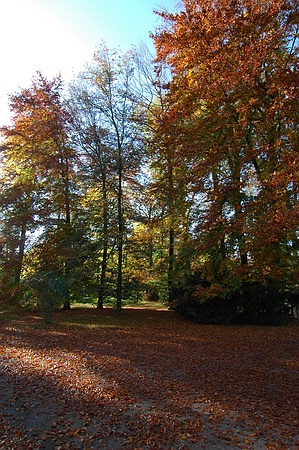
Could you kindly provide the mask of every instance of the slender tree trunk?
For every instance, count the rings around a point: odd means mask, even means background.
[[[101,272],[98,289],[98,295],[97,308],[99,309],[103,309],[103,306],[106,289],[106,281],[107,261],[107,257],[108,251],[107,244],[104,243],[104,244],[101,267]]]
[[[167,160],[168,168],[168,205],[169,223],[169,227],[168,234],[169,232],[168,255],[168,275],[167,273],[168,281],[168,293],[169,301],[173,300],[172,299],[173,293],[173,284],[174,280],[173,277],[175,257],[174,250],[175,233],[173,224],[174,210],[174,191],[173,168],[173,160],[172,162],[173,155],[171,149],[169,149],[167,157],[168,161]]]
[[[172,300],[173,290],[173,286],[174,278],[173,280],[174,272],[174,257],[175,259],[174,252],[174,242],[175,234],[174,229],[171,224],[169,231],[169,246],[168,257],[169,255],[168,264],[168,288],[169,298],[170,302]]]
[[[210,258],[213,275],[215,280],[219,280],[220,269],[222,262],[226,259],[227,255],[226,247],[225,242],[225,231],[222,225],[219,225],[215,231],[221,235],[216,242],[215,240],[215,248],[213,245],[211,248]],[[222,217],[223,211],[223,200],[220,194],[219,178],[216,170],[214,168],[211,173],[212,177],[213,187],[213,202],[215,206],[215,213]]]
[[[20,289],[21,276],[25,251],[26,236],[27,228],[27,224],[23,223],[21,227],[20,234],[19,249],[16,262],[14,274],[14,283],[13,290],[10,301],[14,304],[18,302],[18,299],[20,295],[21,290]]]
[[[233,182],[234,187],[236,191],[234,194],[233,202],[232,202],[235,213],[236,222],[240,222],[243,224],[244,221],[242,217],[242,203],[241,180],[241,159],[239,155],[235,154],[228,154],[228,157],[232,174]],[[240,258],[241,265],[248,265],[248,257],[247,253],[244,248],[245,240],[245,236],[243,232],[237,232],[237,239]]]
[[[20,237],[19,251],[18,256],[18,260],[16,268],[15,277],[15,284],[17,288],[18,289],[19,289],[23,264],[24,255],[25,251],[26,233],[27,229],[26,224],[22,224],[21,232]]]
[[[99,284],[98,289],[98,296],[97,309],[103,309],[103,305],[106,289],[106,274],[107,270],[108,250],[108,201],[107,197],[106,176],[105,169],[102,174],[102,184],[103,206],[103,252],[101,266],[101,272]]]
[[[152,231],[152,217],[151,208],[149,209],[148,222],[148,231],[149,235],[148,252],[148,265],[149,269],[152,269],[154,265],[153,259],[154,247]]]
[[[64,271],[65,271],[65,277],[68,283],[70,272],[70,259],[71,255],[69,254],[71,245],[71,220],[70,197],[69,172],[69,166],[67,158],[62,158],[62,164],[64,165],[64,169],[62,171],[62,176],[64,187],[65,216],[65,222],[66,244],[66,252],[67,252]],[[63,308],[63,310],[71,310],[70,299],[70,291],[68,286],[67,288]]]
[[[154,265],[153,260],[153,253],[154,251],[153,240],[151,236],[148,248],[149,259],[148,264],[149,264],[149,268],[152,269]]]
[[[118,166],[119,164],[118,171],[118,191],[117,196],[118,218],[118,254],[117,275],[116,298],[116,304],[115,308],[117,312],[121,312],[122,302],[122,274],[123,252],[123,236],[124,232],[123,215],[123,209],[122,204],[123,200],[122,185],[122,158],[121,149],[119,149]]]

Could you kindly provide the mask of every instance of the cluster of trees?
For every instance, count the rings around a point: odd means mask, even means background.
[[[11,97],[12,125],[2,128],[1,161],[1,188],[0,269],[1,295],[4,301],[21,303],[39,297],[49,303],[55,297],[68,309],[72,301],[84,296],[97,296],[99,309],[105,299],[113,297],[118,312],[124,298],[143,295],[173,301],[179,309],[200,320],[202,308],[210,303],[225,314],[235,304],[233,316],[243,314],[248,304],[254,305],[255,315],[268,314],[274,308],[282,310],[288,292],[297,286],[299,273],[299,135],[298,131],[299,101],[298,33],[299,9],[297,0],[215,0],[183,0],[181,11],[171,14],[166,11],[158,11],[165,24],[152,36],[156,49],[155,61],[144,46],[124,54],[99,46],[93,59],[65,91],[59,77],[49,81],[38,73],[30,87]]]

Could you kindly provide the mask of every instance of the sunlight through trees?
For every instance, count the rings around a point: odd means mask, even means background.
[[[142,45],[124,54],[100,44],[92,59],[67,88],[59,77],[47,81],[39,72],[32,80],[32,85],[9,98],[14,121],[11,126],[2,127],[1,160],[1,187],[0,268],[1,300],[3,304],[36,305],[41,300],[37,280],[55,279],[62,292],[54,294],[58,304],[67,309],[75,302],[87,298],[101,309],[106,301],[120,311],[125,300],[137,301],[143,297],[163,301],[196,321],[219,322],[251,321],[274,322],[285,313],[298,294],[299,252],[298,89],[298,3],[294,0],[275,0],[260,2],[252,0],[228,1],[184,0],[177,13],[157,12],[165,24],[152,35],[156,50],[155,57]]]

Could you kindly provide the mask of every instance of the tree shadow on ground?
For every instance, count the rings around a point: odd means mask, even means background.
[[[2,401],[2,442],[9,442],[9,436],[24,441],[29,449],[32,440],[40,443],[38,448],[55,448],[54,444],[73,449],[98,448],[168,448],[179,449],[218,448],[295,449],[297,440],[298,370],[298,327],[231,327],[201,326],[189,323],[169,311],[126,310],[120,316],[109,310],[102,311],[57,313],[55,326],[45,327],[39,319],[7,322],[1,326],[2,346],[2,384],[5,394]]]

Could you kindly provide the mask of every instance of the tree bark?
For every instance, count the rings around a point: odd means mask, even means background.
[[[121,312],[122,304],[122,273],[123,251],[123,235],[124,231],[123,220],[123,209],[122,204],[123,200],[122,195],[123,197],[122,188],[122,159],[121,148],[119,148],[118,163],[118,188],[117,197],[118,219],[118,237],[117,241],[118,251],[117,277],[116,296],[116,303],[115,308],[117,312]]]
[[[102,184],[103,206],[103,252],[101,266],[101,271],[100,280],[98,288],[98,296],[97,309],[103,309],[103,305],[106,289],[106,274],[107,270],[108,250],[108,205],[106,180],[106,176],[105,169],[103,169],[102,176]]]

